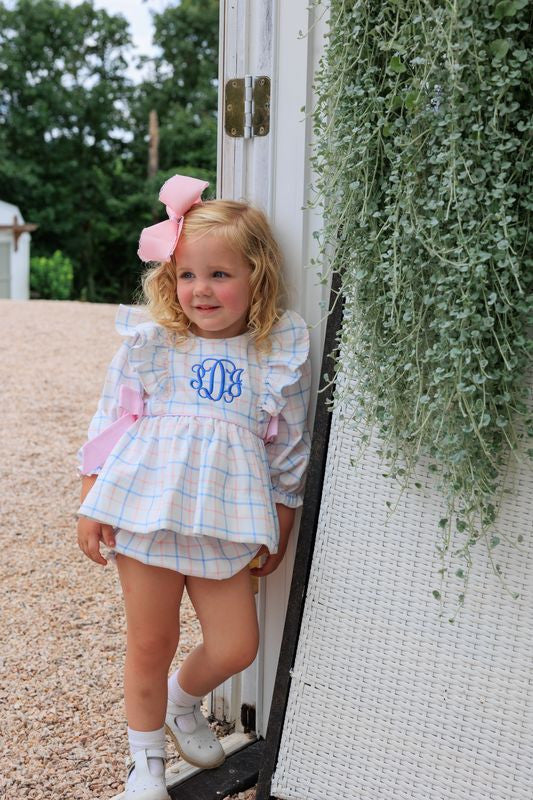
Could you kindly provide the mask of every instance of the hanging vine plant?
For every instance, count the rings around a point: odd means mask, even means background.
[[[475,546],[485,541],[494,569],[509,592],[493,550],[505,536],[495,530],[503,472],[509,458],[516,458],[523,428],[533,435],[527,412],[527,372],[531,349],[526,327],[532,316],[533,262],[528,248],[532,127],[528,104],[533,59],[528,45],[530,13],[525,0],[448,0],[444,3],[398,0],[369,3],[358,0],[330,0],[326,49],[315,78],[318,101],[313,114],[316,144],[312,160],[317,176],[317,201],[324,209],[324,227],[318,234],[321,258],[312,262],[330,265],[320,280],[327,282],[331,271],[339,274],[346,315],[333,358],[336,388],[333,406],[346,403],[349,386],[336,381],[339,369],[357,382],[354,418],[378,428],[390,474],[406,488],[421,454],[429,455],[448,509],[439,523],[438,549],[441,556],[441,586],[432,593],[443,603],[443,578],[451,569],[465,581],[458,608],[464,601]]]

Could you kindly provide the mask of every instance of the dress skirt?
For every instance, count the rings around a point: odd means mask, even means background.
[[[256,543],[241,543],[204,535],[187,535],[164,529],[142,534],[118,528],[114,528],[115,547],[106,554],[109,559],[116,563],[115,555],[119,553],[128,556],[148,565],[170,569],[185,575],[220,580],[231,577],[248,565],[254,558],[261,546]]]

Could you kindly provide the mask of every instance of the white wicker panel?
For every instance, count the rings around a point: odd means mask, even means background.
[[[397,495],[376,452],[380,444],[374,435],[357,467],[349,465],[360,439],[352,424],[341,420],[339,410],[333,416],[318,532],[278,762],[273,778],[272,794],[284,800],[525,800],[533,799],[533,689],[531,679],[533,648],[533,536],[533,471],[525,456],[521,467],[511,467],[513,494],[505,496],[498,528],[513,539],[522,532],[525,542],[515,548],[503,542],[493,552],[511,589],[520,593],[520,600],[512,600],[493,575],[483,543],[478,544],[465,606],[454,625],[439,616],[440,608],[431,591],[439,587],[435,541],[444,508],[426,464],[421,465],[415,478],[424,488],[405,492],[392,516],[384,501],[395,501]],[[447,579],[451,595],[456,599],[462,583]]]

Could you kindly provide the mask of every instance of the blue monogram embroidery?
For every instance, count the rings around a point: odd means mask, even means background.
[[[192,369],[196,372],[197,378],[190,381],[191,387],[197,390],[200,397],[219,401],[222,397],[226,403],[231,403],[235,397],[239,397],[242,390],[242,383],[241,376],[243,369],[237,369],[235,365],[231,360],[223,358],[205,358],[202,363],[193,365]],[[203,382],[203,378],[208,375],[205,386]]]

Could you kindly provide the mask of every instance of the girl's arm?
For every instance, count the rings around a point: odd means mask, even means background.
[[[78,519],[77,531],[78,545],[87,557],[99,564],[106,566],[108,562],[100,553],[100,542],[103,541],[109,547],[114,547],[115,541],[112,526],[100,523],[96,520],[86,517],[80,516]],[[98,476],[97,474],[82,475],[81,486],[81,493],[80,502],[83,502],[86,496],[94,484]]]
[[[92,438],[118,417],[118,385],[123,378],[127,352],[126,347],[122,344],[108,367],[103,388],[96,412],[89,425],[88,438]],[[106,567],[108,562],[102,555],[100,551],[100,541],[111,547],[115,544],[112,526],[103,524],[89,517],[79,516],[77,524],[77,537],[78,545],[85,555],[96,563]],[[98,478],[98,474],[84,474],[81,469],[82,456],[81,447],[77,454],[78,469],[81,479],[80,503],[82,503]]]
[[[280,530],[280,536],[277,553],[271,555],[264,544],[257,554],[259,556],[264,555],[268,556],[264,564],[260,567],[250,569],[250,574],[259,577],[263,577],[275,571],[283,559],[286,551],[291,530],[293,526],[295,514],[295,509],[286,506],[280,503],[276,503],[276,508],[278,515]]]
[[[132,336],[118,348],[108,367],[97,409],[89,425],[88,440],[91,440],[117,419],[120,413],[119,402],[121,385],[129,386],[137,392],[142,392],[140,379],[129,364],[129,352]],[[84,516],[79,516],[77,526],[78,544],[84,553],[95,562],[105,566],[107,562],[100,553],[100,542],[104,541],[109,547],[113,547],[115,543],[113,527]],[[82,504],[97,479],[101,466],[94,468],[89,475],[82,471],[82,447],[77,452],[78,470],[81,477],[81,502]],[[116,321],[117,331],[124,336],[130,332],[127,323],[132,310],[121,306]]]
[[[89,475],[81,475],[81,490],[80,503],[84,502],[85,498],[97,479],[98,475],[96,474]]]
[[[87,557],[99,564],[106,566],[108,562],[101,554],[100,549],[100,542],[102,541],[109,547],[113,547],[115,543],[113,528],[111,525],[103,524],[96,520],[83,516],[78,517],[77,532],[78,545]],[[81,475],[81,490],[80,503],[82,503],[94,484],[98,477],[98,474]]]
[[[283,538],[285,541],[285,548],[294,523],[294,519],[296,511],[294,508],[290,508],[277,502],[276,507],[278,515],[280,530],[280,545]]]
[[[265,447],[270,467],[270,475],[274,502],[288,508],[294,509],[302,505],[306,474],[310,455],[310,435],[307,424],[311,379],[311,366],[309,358],[302,366],[299,380],[283,390],[285,404],[278,417],[278,432],[275,439]]]
[[[272,486],[272,493],[278,515],[280,534],[278,551],[272,555],[264,545],[257,555],[267,554],[268,557],[262,567],[249,569],[252,575],[261,577],[270,574],[279,566],[285,554],[290,533],[293,527],[296,508],[303,504],[303,495],[310,452],[310,435],[307,425],[307,418],[311,379],[311,365],[308,357],[302,366],[299,380],[284,391],[286,402],[278,418],[278,432],[275,440],[266,446],[267,457],[269,461]]]
[[[96,411],[89,424],[87,439],[91,440],[99,434],[112,423],[116,421],[120,415],[119,402],[121,385],[129,386],[137,392],[143,391],[139,378],[131,368],[128,358],[128,346],[125,342],[118,348],[107,369],[102,390]],[[84,473],[82,469],[82,449],[80,448],[77,453],[78,469],[80,475],[93,478],[93,483],[97,475]],[[92,472],[100,472],[101,465],[92,470]],[[92,484],[85,484],[89,487],[84,493],[87,494]]]

